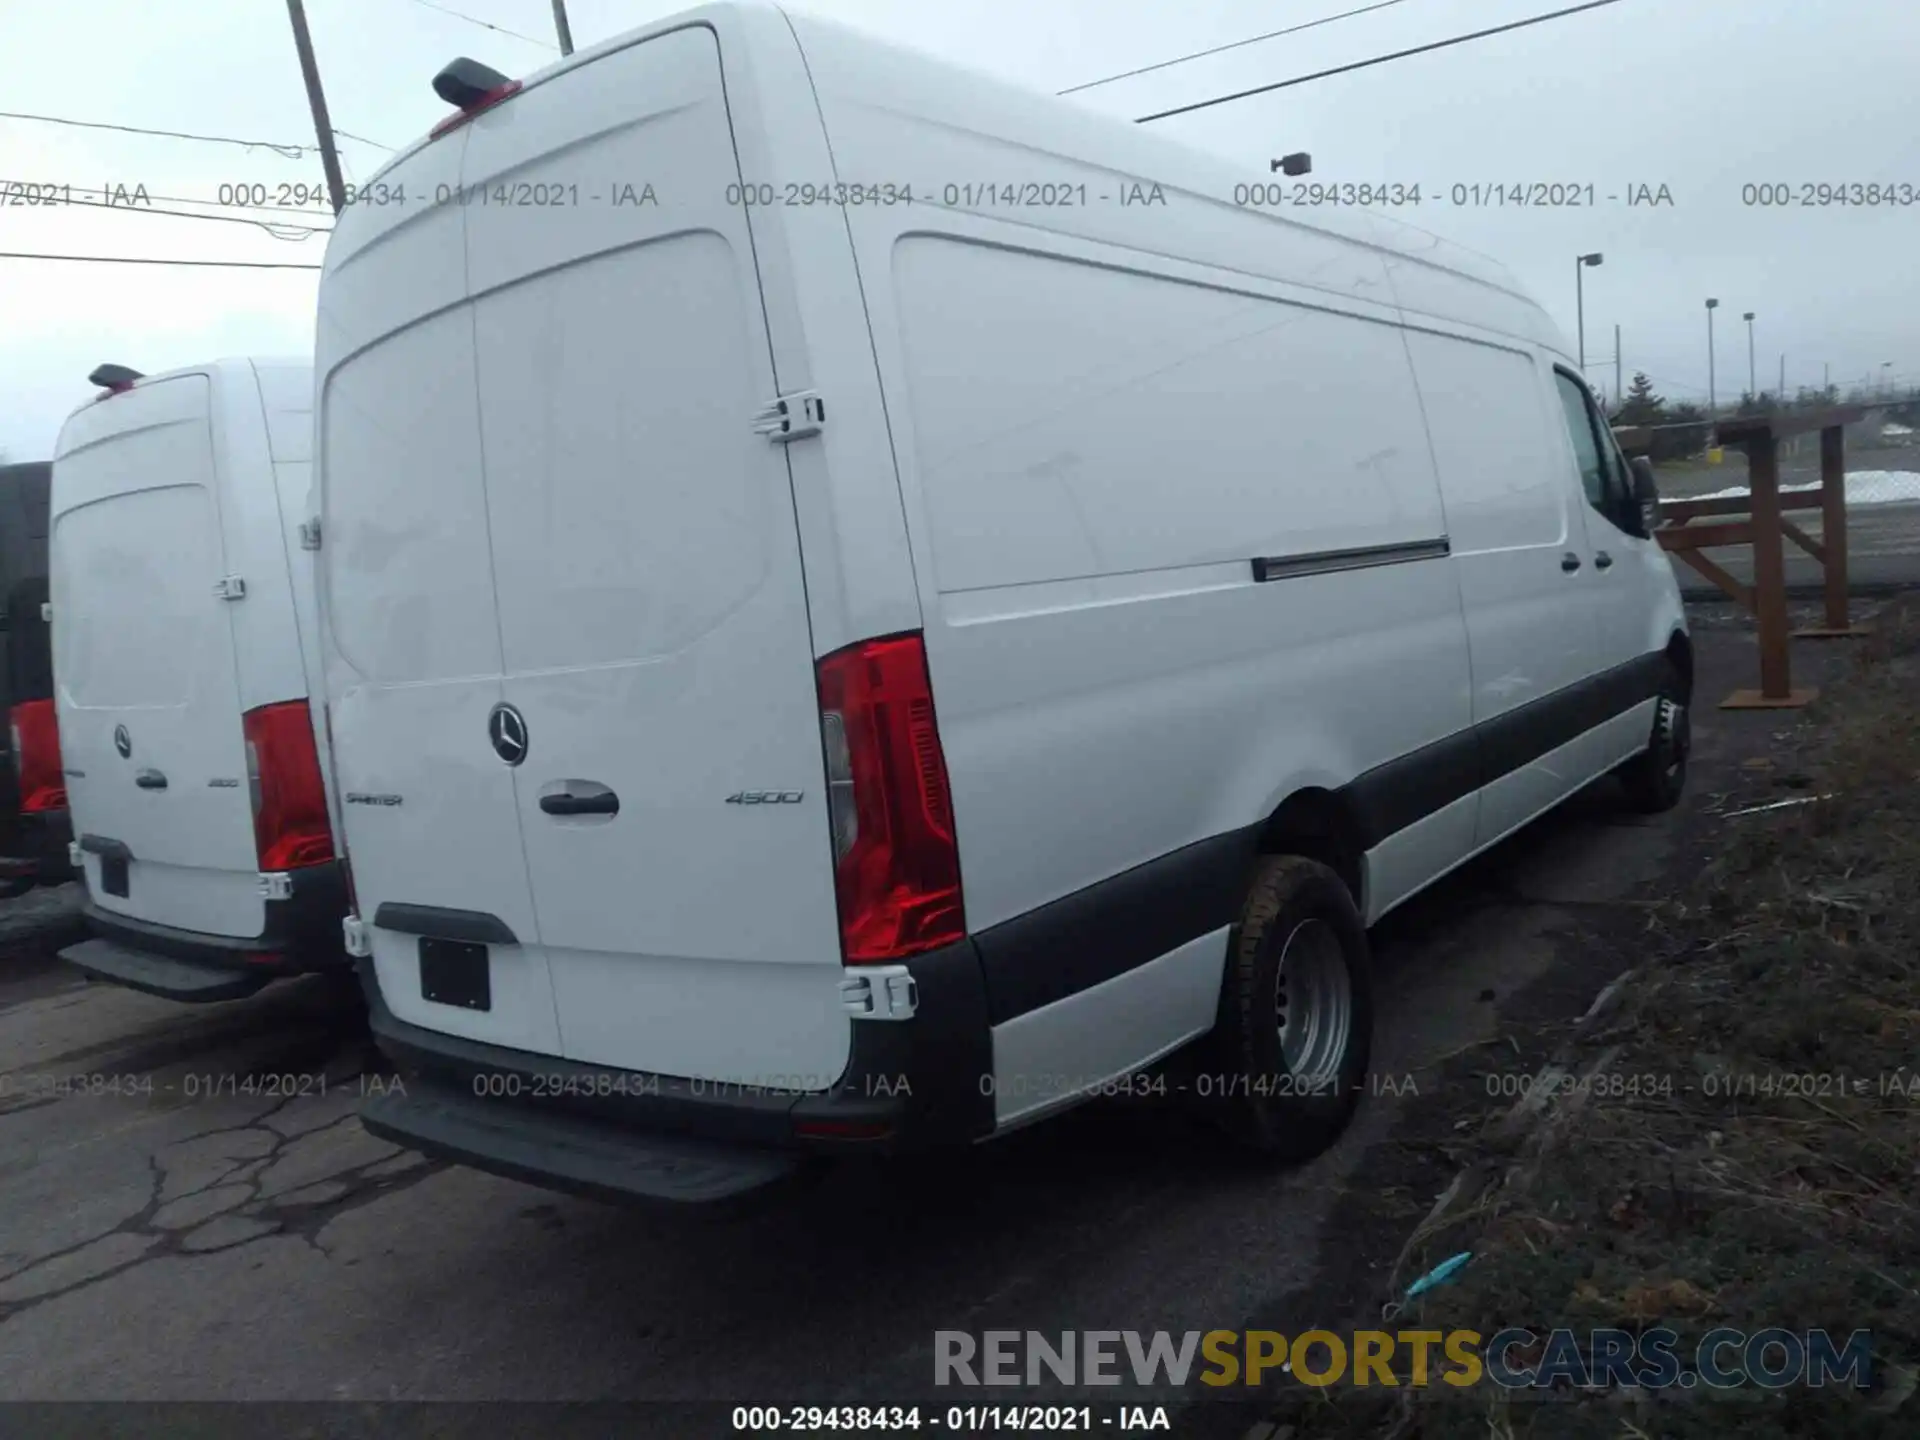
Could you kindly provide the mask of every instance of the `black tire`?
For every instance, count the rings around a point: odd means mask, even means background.
[[[1304,1160],[1326,1149],[1350,1123],[1366,1082],[1373,1023],[1368,941],[1355,901],[1334,870],[1298,855],[1261,858],[1241,916],[1230,935],[1218,1022],[1190,1083],[1210,1118],[1247,1149],[1280,1159]],[[1287,988],[1280,982],[1283,956],[1290,976],[1298,973],[1297,993],[1326,995],[1330,981],[1344,991],[1346,1024],[1314,1029],[1297,1003],[1291,1013],[1309,1026],[1291,1064],[1281,1036]]]
[[[1643,814],[1663,813],[1677,805],[1685,790],[1691,744],[1689,695],[1680,674],[1669,666],[1655,710],[1647,749],[1617,771],[1630,809]]]

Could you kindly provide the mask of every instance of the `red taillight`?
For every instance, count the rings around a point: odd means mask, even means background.
[[[54,700],[47,699],[20,703],[11,710],[12,740],[20,794],[20,809],[24,814],[66,809],[67,803]]]
[[[917,634],[863,642],[820,660],[818,674],[843,954],[846,964],[883,963],[955,942],[965,936],[961,883],[948,780],[937,730],[923,642]]]
[[[260,870],[276,872],[333,860],[334,851],[308,703],[304,700],[268,705],[246,712],[243,719]]]
[[[429,138],[435,139],[464,123],[479,113],[519,92],[522,87],[521,80],[512,80],[484,94],[470,105],[432,127]]]

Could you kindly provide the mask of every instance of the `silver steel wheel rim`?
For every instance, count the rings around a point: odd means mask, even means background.
[[[1676,778],[1680,773],[1687,757],[1689,742],[1688,716],[1685,707],[1678,702],[1663,698],[1660,702],[1656,722],[1657,735],[1660,743],[1660,753],[1665,761],[1665,773],[1670,778]]]
[[[1277,969],[1274,1002],[1282,1065],[1294,1078],[1317,1079],[1336,1075],[1348,1047],[1352,1024],[1352,994],[1344,949],[1335,930],[1323,920],[1309,919],[1298,924],[1286,939]]]

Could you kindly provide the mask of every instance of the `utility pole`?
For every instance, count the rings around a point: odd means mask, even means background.
[[[1777,394],[1783,402],[1786,386],[1786,355],[1782,353],[1780,359],[1779,384]]]
[[[338,215],[345,205],[344,189],[338,157],[301,0],[287,0],[296,47],[311,111],[333,211]]]
[[[552,8],[559,42],[560,52],[564,57],[573,54],[573,44],[568,20],[565,9],[565,0],[552,0]]]
[[[1616,399],[1617,403],[1624,403],[1624,389],[1622,377],[1621,338],[1621,326],[1616,323],[1614,327],[1615,339]]]

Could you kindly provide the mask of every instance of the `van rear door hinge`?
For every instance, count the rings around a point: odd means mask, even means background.
[[[246,593],[246,585],[244,579],[237,575],[230,575],[223,578],[214,585],[213,590],[216,597],[231,601],[243,598]]]
[[[904,965],[845,967],[840,987],[843,1009],[857,1018],[887,1021],[904,1021],[912,1018],[917,1011],[918,996],[917,985],[910,971]]]
[[[816,392],[804,391],[776,398],[753,417],[754,432],[767,436],[774,443],[782,444],[819,434],[824,426],[824,401]]]
[[[300,543],[302,550],[315,551],[321,549],[322,531],[322,522],[317,516],[302,522],[298,529]]]
[[[53,616],[53,608],[51,602],[42,602],[40,609],[40,617],[43,623],[51,623]]]

